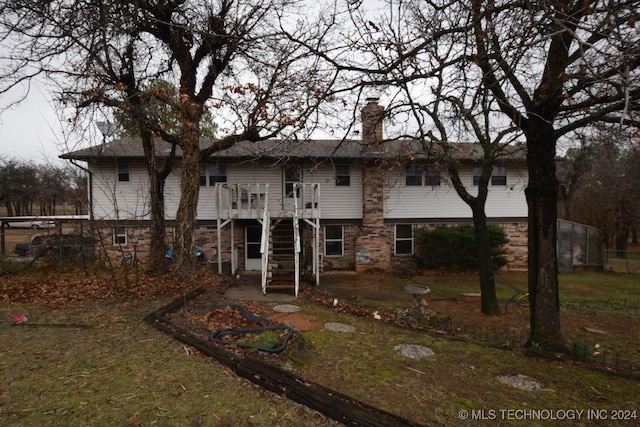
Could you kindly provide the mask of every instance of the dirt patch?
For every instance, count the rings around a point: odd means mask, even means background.
[[[320,320],[317,316],[300,313],[275,313],[269,316],[271,320],[275,323],[289,325],[293,326],[297,331],[312,331],[320,328],[322,324]]]

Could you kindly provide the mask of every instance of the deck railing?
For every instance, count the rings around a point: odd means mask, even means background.
[[[311,219],[320,217],[320,183],[296,183],[296,197],[284,198],[280,192],[270,192],[269,184],[243,184],[217,183],[216,188],[217,192],[218,214],[220,219],[261,219],[265,206],[269,209],[271,218],[281,218],[286,217],[291,218],[293,214],[294,204],[298,212],[298,217],[302,219],[306,218]]]

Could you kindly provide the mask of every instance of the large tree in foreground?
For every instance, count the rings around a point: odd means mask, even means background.
[[[556,251],[558,182],[556,176],[556,147],[559,139],[598,121],[624,123],[630,120],[629,112],[640,108],[640,22],[640,1],[634,0],[594,1],[484,2],[472,0],[470,4],[474,52],[472,63],[482,70],[482,84],[490,90],[505,115],[522,130],[526,138],[529,181],[526,193],[529,210],[529,289],[531,307],[530,326],[530,343],[549,349],[564,348],[560,325],[557,256]]]
[[[522,148],[515,144],[520,134],[512,124],[496,122],[495,117],[498,110],[495,100],[484,86],[468,83],[478,78],[478,72],[464,66],[465,32],[460,30],[464,25],[465,14],[456,15],[453,10],[448,11],[455,18],[461,18],[456,31],[446,32],[440,28],[442,16],[427,9],[417,8],[414,2],[396,2],[394,10],[401,19],[388,14],[374,18],[358,8],[349,11],[355,27],[362,29],[350,43],[363,53],[368,62],[348,64],[343,61],[339,66],[349,69],[357,76],[366,74],[364,90],[382,90],[390,94],[384,115],[388,121],[395,124],[388,137],[407,139],[416,142],[403,154],[408,158],[422,156],[428,159],[427,169],[448,175],[447,184],[451,185],[472,213],[479,266],[479,283],[481,294],[481,309],[484,314],[495,315],[500,314],[497,300],[486,206],[494,167],[501,166],[507,161],[522,160]],[[471,185],[466,185],[462,176],[469,168],[471,162],[479,172]],[[406,52],[409,46],[415,46],[410,55]],[[410,123],[406,126],[397,126],[399,122]]]
[[[77,1],[1,0],[0,5],[2,40],[8,52],[4,59],[9,66],[2,71],[3,91],[41,73],[53,76],[60,86],[61,100],[72,106],[106,106],[128,116],[138,124],[150,168],[151,188],[161,192],[169,165],[157,155],[152,136],[157,135],[180,150],[181,197],[176,215],[174,268],[179,275],[188,276],[194,268],[193,247],[201,165],[204,158],[241,140],[257,141],[278,135],[285,135],[303,127],[305,118],[314,111],[333,78],[325,73],[299,49],[295,41],[282,37],[282,26],[290,26],[289,33],[313,43],[315,25],[298,21],[296,0],[170,0],[150,1],[128,0],[81,0]],[[159,80],[168,81],[177,88],[178,96],[164,98],[159,91],[153,102],[165,102],[177,120],[177,125],[166,128],[146,102],[143,93],[150,83]],[[201,146],[201,121],[207,105],[216,117],[219,137]],[[161,207],[152,202],[152,208],[157,210]]]
[[[498,114],[492,114],[492,121],[522,132],[526,141],[529,182],[526,190],[529,224],[529,288],[531,307],[529,342],[547,349],[564,348],[559,315],[558,270],[556,253],[558,184],[555,173],[556,149],[559,138],[570,139],[575,132],[597,122],[638,125],[629,113],[639,108],[640,88],[640,0],[560,0],[522,1],[498,0],[426,1],[388,0],[380,20],[370,14],[359,22],[356,41],[350,41],[348,45],[361,47],[367,54],[348,58],[344,55],[333,55],[333,60],[343,70],[365,75],[356,83],[362,85],[378,85],[390,76],[401,74],[402,79],[387,82],[397,86],[422,78],[427,81],[440,74],[451,77],[443,85],[463,85],[467,89],[482,88],[491,101],[487,105],[497,105]],[[390,39],[382,33],[384,21],[393,22],[399,30]],[[416,85],[407,93],[414,94],[430,90],[429,85]],[[430,96],[441,97],[443,93],[435,92]],[[455,38],[458,43],[449,43],[448,38]],[[354,8],[365,7],[356,1]],[[464,73],[462,81],[456,79]]]

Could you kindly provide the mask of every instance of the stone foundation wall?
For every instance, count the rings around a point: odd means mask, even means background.
[[[387,272],[399,275],[406,275],[415,272],[415,264],[412,255],[394,255],[394,246],[395,226],[391,223],[380,226],[343,224],[344,237],[343,256],[323,256],[323,271],[348,270],[359,272]],[[115,263],[124,251],[134,254],[137,260],[144,262],[149,253],[150,227],[137,227],[129,226],[127,230],[127,245],[113,245],[113,227],[99,227],[95,229],[96,241],[96,252],[100,258],[107,256]],[[509,262],[505,269],[514,270],[527,269],[527,222],[496,223],[505,230],[509,240],[507,257]],[[196,247],[204,251],[206,260],[217,260],[217,232],[215,226],[197,226],[195,236]],[[236,224],[234,245],[239,269],[244,269],[244,227]],[[313,228],[304,223],[301,228],[305,247],[302,267],[311,262],[313,235]],[[231,249],[230,245],[231,229],[229,224],[222,229],[221,255],[224,261],[231,261]],[[324,254],[324,226],[320,230],[319,254]],[[173,246],[173,228],[167,227],[168,246]],[[426,224],[418,226],[432,228],[436,225]]]

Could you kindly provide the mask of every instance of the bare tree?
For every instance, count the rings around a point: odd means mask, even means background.
[[[137,123],[149,166],[152,193],[158,195],[152,202],[152,219],[159,221],[163,210],[161,192],[171,164],[170,157],[160,156],[152,136],[157,135],[180,150],[181,197],[176,216],[176,240],[174,269],[179,275],[189,276],[194,266],[193,245],[201,163],[204,158],[241,140],[259,141],[278,135],[287,135],[304,127],[304,119],[316,109],[333,80],[332,72],[324,72],[295,41],[282,37],[282,28],[287,26],[295,38],[312,39],[317,26],[310,24],[291,25],[286,21],[295,17],[290,13],[298,2],[294,0],[244,1],[239,0],[199,1],[78,1],[74,2],[20,0],[0,2],[4,42],[15,42],[9,58],[14,67],[0,77],[6,82],[4,90],[41,73],[66,76],[61,88],[62,101],[78,107],[105,106],[116,109]],[[178,124],[167,129],[145,100],[144,89],[157,80],[170,81],[178,90],[178,97],[165,97],[161,90],[156,93],[155,101],[164,102],[176,118]],[[219,138],[209,140],[205,146],[200,146],[201,120],[207,107],[215,111],[216,121],[220,117]],[[162,229],[154,227],[154,233],[161,233]]]
[[[564,348],[560,325],[556,244],[556,232],[558,183],[556,177],[555,156],[558,139],[598,121],[618,123],[630,122],[629,111],[638,109],[640,92],[638,68],[640,64],[640,34],[637,24],[640,4],[636,1],[546,1],[530,3],[508,2],[470,2],[475,52],[472,63],[482,70],[482,83],[492,92],[504,114],[523,131],[526,139],[529,183],[526,193],[529,209],[529,289],[531,305],[531,328],[530,343],[550,349]]]
[[[493,169],[505,159],[517,156],[521,148],[513,144],[520,135],[512,124],[495,122],[495,114],[499,112],[495,100],[483,85],[468,83],[478,79],[478,72],[464,65],[466,40],[465,21],[470,14],[457,15],[455,4],[444,14],[415,2],[398,1],[389,3],[383,14],[377,15],[355,3],[345,11],[355,32],[344,42],[344,50],[356,49],[360,54],[347,57],[342,54],[342,50],[334,46],[334,52],[315,52],[328,58],[346,75],[347,87],[363,92],[386,92],[389,102],[385,110],[385,118],[394,125],[388,139],[407,139],[417,142],[418,150],[410,143],[401,155],[408,159],[426,155],[429,168],[446,173],[455,191],[470,208],[472,212],[479,263],[479,276],[482,312],[486,314],[499,314],[492,263],[487,216],[485,210]],[[469,162],[474,162],[480,173],[472,188],[466,188],[460,174],[463,168],[468,168]],[[446,24],[453,30],[443,29]]]
[[[344,45],[363,49],[368,54],[346,58],[341,52],[326,54],[341,70],[362,75],[353,85],[379,85],[394,75],[427,81],[442,72],[451,79],[443,81],[445,85],[463,85],[467,88],[484,87],[501,114],[491,120],[522,132],[526,141],[529,182],[526,192],[529,222],[529,289],[531,304],[531,332],[529,343],[548,349],[564,349],[559,317],[558,271],[556,252],[558,187],[555,162],[557,142],[596,122],[639,125],[630,113],[638,110],[640,93],[638,68],[640,61],[639,0],[589,1],[576,0],[508,1],[437,1],[415,2],[389,0],[381,21],[369,15],[358,23],[355,40],[350,40]],[[391,39],[382,33],[384,19],[394,24]],[[354,8],[362,7],[362,2],[352,2]],[[463,81],[455,80],[462,73]],[[417,85],[412,93],[421,90]]]
[[[637,137],[614,126],[608,125],[593,129],[582,138],[583,143],[579,149],[569,149],[561,162],[558,173],[566,213],[564,218],[598,227],[602,233],[603,241],[608,248],[615,247],[619,256],[625,256],[629,235],[637,225],[640,217],[640,175],[637,170],[639,155]]]

